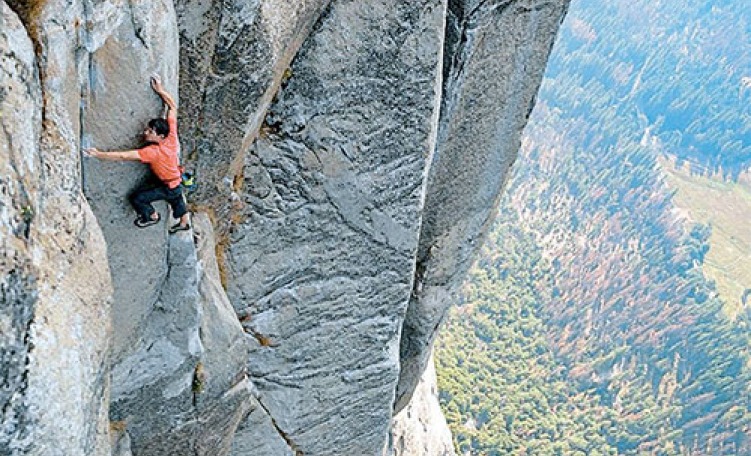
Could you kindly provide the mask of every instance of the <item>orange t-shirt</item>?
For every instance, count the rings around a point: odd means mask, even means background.
[[[155,175],[171,189],[178,187],[181,182],[181,173],[179,167],[179,144],[177,132],[177,122],[175,117],[171,116],[167,118],[169,127],[169,134],[161,143],[149,145],[137,150],[141,161],[141,162],[149,164]]]

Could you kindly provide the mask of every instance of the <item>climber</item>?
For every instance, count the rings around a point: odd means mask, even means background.
[[[140,149],[119,151],[101,151],[95,148],[86,149],[85,154],[99,159],[117,161],[138,161],[149,164],[153,173],[157,178],[157,185],[147,185],[139,188],[130,195],[130,201],[138,214],[134,222],[137,227],[144,228],[160,222],[160,215],[150,203],[165,199],[172,209],[173,216],[180,221],[168,229],[171,234],[190,229],[189,217],[182,190],[182,173],[179,164],[179,143],[177,133],[177,107],[173,98],[164,88],[158,76],[152,76],[151,87],[160,97],[165,104],[166,118],[157,118],[150,120],[143,132],[143,138],[148,144]]]

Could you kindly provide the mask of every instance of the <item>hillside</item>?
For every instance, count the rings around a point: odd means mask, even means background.
[[[635,147],[604,157],[578,149],[540,144],[527,140],[524,155],[490,240],[464,288],[464,303],[453,312],[448,324],[449,330],[437,346],[439,385],[448,420],[460,450],[472,449],[471,454],[502,454],[523,449],[531,454],[548,454],[545,445],[574,445],[586,454],[640,454],[648,450],[670,454],[743,454],[748,448],[749,404],[746,399],[749,385],[747,319],[727,320],[711,283],[704,278],[701,267],[708,249],[706,228],[688,223],[674,215],[669,189],[660,183],[658,169],[647,153]],[[570,146],[560,128],[535,129],[530,131]],[[496,385],[489,391],[467,388],[472,384]],[[474,432],[465,428],[466,422],[483,423]],[[555,435],[570,436],[562,442]]]
[[[489,241],[463,289],[462,304],[453,311],[435,350],[441,400],[459,452],[474,455],[527,454],[606,454],[741,455],[751,453],[751,420],[748,315],[738,304],[739,286],[746,281],[747,197],[743,172],[749,165],[751,142],[743,72],[749,61],[748,49],[733,43],[748,42],[749,11],[739,1],[674,3],[641,1],[603,4],[587,0],[573,4],[551,59],[514,173]],[[664,155],[677,157],[677,164],[695,163],[688,174],[659,164]]]
[[[751,287],[751,236],[747,223],[751,218],[751,184],[745,179],[736,182],[725,180],[720,177],[692,173],[685,167],[675,167],[672,162],[665,162],[662,166],[668,185],[676,191],[673,201],[685,217],[698,223],[709,226],[711,230],[708,240],[709,249],[703,264],[705,275],[716,283],[717,290],[728,314],[732,318],[744,311],[745,306],[751,305],[751,298],[748,294]]]

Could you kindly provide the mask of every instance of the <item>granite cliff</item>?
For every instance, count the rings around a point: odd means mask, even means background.
[[[427,443],[416,433],[429,426],[406,424],[425,408],[410,403],[419,382],[427,365],[436,331],[494,213],[568,0],[281,0],[0,0],[0,297],[0,407],[0,455],[332,455],[451,454],[444,443]],[[95,161],[81,153],[89,145],[107,150],[137,147],[144,122],[160,114],[160,101],[147,86],[155,72],[179,98],[182,160],[198,177],[199,187],[187,197],[194,214],[191,231],[168,236],[165,223],[142,230],[134,229],[127,194],[145,175],[144,165]]]

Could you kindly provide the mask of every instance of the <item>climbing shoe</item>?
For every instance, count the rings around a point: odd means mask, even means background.
[[[169,228],[169,233],[172,234],[182,231],[186,231],[190,229],[190,225],[188,223],[184,226],[182,225],[178,222]]]
[[[160,216],[158,212],[157,214],[157,218],[155,219],[148,218],[144,218],[140,216],[134,220],[134,224],[139,228],[144,228],[149,226],[154,225],[160,222]]]

